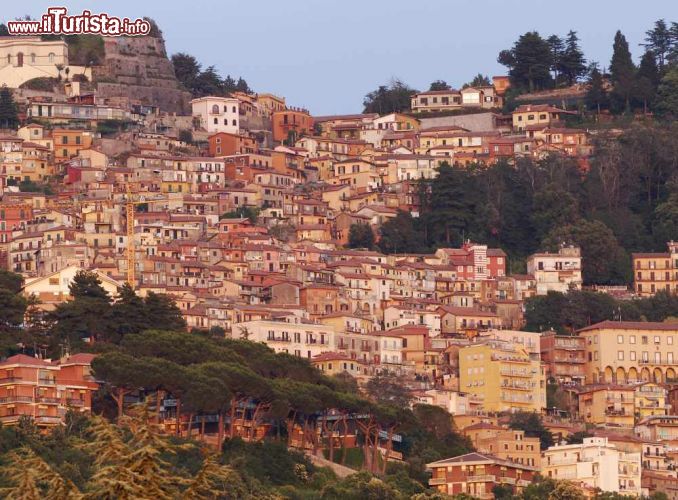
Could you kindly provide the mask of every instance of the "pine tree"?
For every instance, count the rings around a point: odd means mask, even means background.
[[[589,71],[589,75],[587,83],[588,84],[588,88],[586,96],[586,104],[588,109],[596,109],[597,113],[600,113],[601,108],[607,107],[608,101],[608,96],[603,84],[603,77],[596,62],[591,64]]]
[[[659,68],[658,70],[655,54],[650,50],[646,51],[641,60],[636,77],[635,97],[643,103],[644,112],[647,113],[648,107],[652,107],[654,103],[660,79]]]
[[[561,57],[560,64],[562,68],[564,77],[569,85],[573,85],[586,71],[586,61],[583,53],[579,46],[579,40],[576,32],[571,30],[568,34],[565,43],[565,48]]]
[[[621,32],[617,31],[614,41],[613,48],[613,54],[610,66],[610,72],[613,88],[612,95],[613,103],[617,109],[627,112],[631,111],[631,101],[635,85],[635,75],[636,69],[632,59],[627,40]]]
[[[4,84],[0,89],[0,127],[7,128],[15,128],[19,123],[17,107],[16,103],[15,103],[12,91]]]
[[[554,80],[558,82],[561,71],[561,61],[565,47],[564,42],[560,36],[554,34],[550,36],[547,40],[551,50],[551,70],[554,74]]]
[[[665,19],[661,19],[656,21],[653,29],[647,31],[644,46],[656,56],[656,61],[660,69],[663,69],[666,61],[672,49],[672,44],[676,43],[673,39],[675,35],[672,35],[672,31],[667,25]]]

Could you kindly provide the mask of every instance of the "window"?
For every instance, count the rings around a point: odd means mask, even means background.
[[[64,135],[63,137],[62,135],[62,144],[68,144],[68,137]]]
[[[654,362],[657,364],[661,364],[661,352],[655,352],[654,355]]]
[[[618,351],[617,359],[620,361],[623,361],[624,359],[624,351],[620,351],[622,350]]]
[[[617,338],[617,343],[619,344],[623,344],[624,342],[624,336],[622,335],[618,335]]]
[[[216,104],[215,103],[212,107],[212,114],[219,114],[219,106]]]
[[[635,361],[636,359],[636,352],[634,351],[630,351],[629,355],[629,359],[632,361]]]
[[[667,344],[669,345],[673,345],[673,336],[668,336],[667,339]]]
[[[213,120],[215,125],[218,125],[218,118],[214,118],[214,120]]]
[[[641,342],[643,345],[647,345],[648,343],[648,337],[646,336],[642,336],[641,338]]]
[[[673,352],[668,352],[667,355],[667,364],[673,364],[674,362],[673,356]]]
[[[630,335],[629,339],[629,343],[632,344],[636,344],[636,339],[635,335]]]
[[[234,118],[232,121],[232,125],[235,126],[237,126],[237,122]]]
[[[660,337],[658,336],[654,336],[654,344],[660,344]]]
[[[48,55],[48,59],[50,63],[53,63],[55,58],[55,54],[53,53],[49,53]]]

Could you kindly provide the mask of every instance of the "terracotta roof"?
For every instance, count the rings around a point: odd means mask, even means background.
[[[509,467],[534,471],[539,469],[510,461],[502,459],[490,454],[483,454],[475,452],[441,460],[427,464],[427,468],[442,467],[447,465],[479,462],[490,463],[494,463]]]
[[[0,366],[12,365],[16,364],[25,365],[36,366],[40,367],[53,366],[50,362],[22,354],[18,354],[8,358],[0,363]]]
[[[632,330],[648,330],[667,331],[678,330],[678,322],[668,322],[664,323],[656,322],[626,321],[615,321],[607,320],[583,328],[577,331],[580,332],[603,329],[610,329],[617,330],[621,329]]]

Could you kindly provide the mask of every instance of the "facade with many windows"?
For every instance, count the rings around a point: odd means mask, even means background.
[[[678,323],[604,321],[579,330],[579,336],[586,338],[586,383],[616,383],[620,384],[636,381],[653,381],[659,383],[676,380],[678,352]]]

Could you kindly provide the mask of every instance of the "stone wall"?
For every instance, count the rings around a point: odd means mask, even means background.
[[[167,57],[164,41],[160,38],[148,37],[114,37],[105,39],[105,59],[102,66],[95,68],[94,77],[97,84],[97,93],[100,98],[109,99],[122,103],[126,101],[130,104],[140,104],[156,106],[163,111],[182,114],[190,114],[189,102],[192,95],[183,89],[174,74],[171,62]]]

